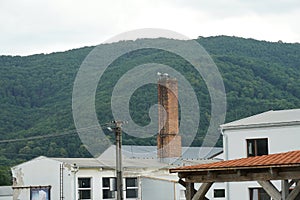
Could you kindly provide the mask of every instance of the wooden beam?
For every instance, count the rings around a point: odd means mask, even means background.
[[[247,176],[247,174],[245,170],[237,170],[237,175],[240,176]]]
[[[272,166],[269,170],[271,176],[273,177],[277,177],[278,175],[278,168],[272,168]]]
[[[194,187],[194,183],[188,182],[185,183],[186,190],[185,194],[186,196],[186,200],[192,200],[192,198],[194,195],[194,191],[195,191]]]
[[[288,180],[281,180],[281,196],[282,200],[286,200],[287,196],[288,198],[289,192],[289,184]]]
[[[187,187],[187,183],[181,179],[179,179],[178,183],[184,187],[186,188]],[[194,195],[197,191],[194,187],[193,190]]]
[[[188,182],[199,182],[197,183],[206,182],[229,182],[250,181],[255,181],[260,180],[258,181],[275,180],[283,180],[296,179],[300,179],[300,168],[296,170],[291,171],[282,169],[280,172],[271,174],[269,169],[252,171],[242,170],[236,171],[238,170],[218,171],[210,171],[209,176],[207,173],[187,172],[180,172],[180,176],[181,178],[185,178]]]
[[[300,193],[300,181],[298,180],[296,185],[292,191],[291,192],[286,199],[287,200],[294,200]]]
[[[273,184],[269,181],[257,181],[263,188],[272,198],[272,199],[277,200],[281,200],[281,195],[280,193]]]
[[[193,197],[192,200],[206,200],[207,198],[206,199],[205,195],[212,185],[214,183],[212,182],[208,183],[202,183],[199,189]]]

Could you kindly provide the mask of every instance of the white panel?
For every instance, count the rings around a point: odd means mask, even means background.
[[[174,182],[164,181],[147,178],[142,178],[141,182],[142,192],[142,200],[174,200],[175,191],[175,187]]]

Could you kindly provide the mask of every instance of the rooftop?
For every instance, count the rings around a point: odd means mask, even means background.
[[[122,148],[123,166],[127,168],[145,168],[143,167],[152,168],[170,168],[176,166],[182,166],[193,165],[201,163],[208,163],[217,161],[211,159],[211,158],[223,152],[222,148],[216,147],[183,147],[182,151],[183,153],[182,158],[175,158],[167,159],[162,162],[157,158],[157,146],[143,146],[127,145],[123,145]],[[82,168],[95,168],[99,167],[106,168],[104,167],[111,168],[115,167],[116,157],[115,158],[116,149],[115,144],[110,147],[97,158],[50,158],[58,161],[70,164],[76,163],[76,165]]]
[[[228,123],[221,125],[221,128],[226,130],[227,129],[241,128],[252,127],[262,127],[266,126],[283,125],[299,124],[300,126],[300,109],[292,109],[288,110],[284,110],[272,111],[274,110],[269,111],[259,114],[242,119]]]
[[[273,167],[290,167],[299,166],[300,168],[300,150],[296,151],[292,151],[284,153],[266,155],[262,156],[251,157],[232,160],[223,161],[206,164],[202,164],[182,167],[170,170],[171,173],[181,172],[202,171],[212,171],[233,169],[253,168],[268,167],[272,168]]]
[[[222,153],[223,152],[223,148],[219,147],[182,147],[182,157],[180,158],[187,160],[208,159],[212,158]],[[127,145],[122,145],[122,154],[124,158],[137,159],[156,159],[157,157],[157,146],[147,146]],[[115,159],[115,145],[112,145],[104,152],[99,156],[99,159]]]

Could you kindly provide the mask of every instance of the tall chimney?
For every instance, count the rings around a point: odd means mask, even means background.
[[[158,158],[168,158],[181,157],[182,152],[181,143],[181,136],[179,135],[178,108],[178,83],[175,78],[171,78],[166,74],[161,75],[159,72],[160,76],[158,82],[158,104],[162,105],[158,109],[159,132],[157,138]]]

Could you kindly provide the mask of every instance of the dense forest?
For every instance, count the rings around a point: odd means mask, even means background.
[[[83,60],[94,47],[85,47],[64,52],[26,56],[0,56],[0,185],[10,184],[9,167],[40,155],[55,157],[89,157],[90,155],[81,142],[76,132],[72,116],[72,90],[76,74]],[[290,44],[281,42],[270,42],[226,36],[218,36],[216,37],[200,37],[196,39],[209,53],[218,67],[225,85],[227,100],[227,107],[226,122],[231,121],[269,110],[300,108],[300,43]],[[110,98],[113,87],[121,76],[132,67],[149,62],[161,63],[171,66],[184,75],[196,91],[198,99],[201,99],[200,112],[200,128],[197,135],[193,142],[192,146],[200,146],[209,123],[210,117],[210,97],[204,82],[193,70],[186,61],[169,53],[151,49],[144,49],[124,55],[114,62],[102,76],[96,94],[96,111],[101,124],[108,122],[112,119],[110,104]],[[146,125],[149,121],[148,110],[157,100],[156,85],[150,84],[138,89],[131,98],[130,103],[131,116],[137,124]],[[137,138],[124,134],[123,144],[150,145],[156,145],[155,136],[145,139]],[[222,145],[221,140],[217,145]],[[114,138],[107,133],[109,137]]]

